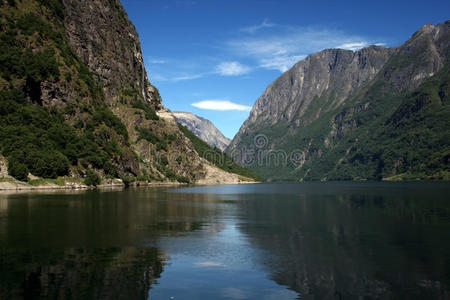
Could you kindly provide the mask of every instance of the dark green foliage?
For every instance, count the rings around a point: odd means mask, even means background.
[[[128,142],[128,134],[127,130],[125,126],[116,115],[113,114],[109,109],[103,108],[98,108],[94,114],[92,120],[87,126],[90,128],[96,127],[100,125],[100,124],[104,124],[108,127],[113,129],[116,133],[123,136],[126,142],[127,140]]]
[[[17,24],[16,22],[17,29],[20,29],[21,33],[25,35],[29,35],[38,34],[42,44],[42,40],[50,40],[54,41],[58,45],[63,43],[63,35],[59,32],[54,31],[52,27],[48,22],[44,21],[42,17],[37,15],[33,13],[26,13],[18,19]]]
[[[18,160],[14,158],[10,158],[8,162],[8,170],[9,174],[18,180],[23,181],[27,181],[28,179],[28,175],[29,171],[26,165],[22,163]]]
[[[24,78],[28,81],[35,82],[37,83],[45,79],[56,80],[59,76],[58,64],[54,57],[54,52],[50,49],[48,49],[34,53],[30,50],[23,51],[19,42],[10,41],[10,37],[5,34],[0,34],[0,74],[4,79],[20,78]]]
[[[136,129],[139,133],[138,140],[144,139],[145,140],[155,145],[156,145],[156,150],[159,151],[163,150],[165,151],[169,151],[169,144],[173,142],[176,138],[175,135],[171,134],[164,134],[162,138],[159,137],[149,129],[145,128],[136,127]]]
[[[15,161],[19,161],[26,166],[31,173],[35,175],[50,178],[55,178],[58,176],[67,175],[69,170],[69,161],[63,153],[69,154],[68,142],[75,134],[72,128],[64,123],[61,117],[56,115],[52,115],[39,106],[32,106],[26,105],[23,93],[17,90],[2,90],[0,93],[0,125],[2,129],[0,132],[0,150],[10,160]],[[15,171],[11,170],[12,177]]]
[[[7,0],[7,2],[10,6],[15,7],[16,7],[16,1],[14,0]]]
[[[161,163],[156,165],[158,171],[165,175],[170,181],[184,183],[190,183],[190,179],[184,176],[177,175],[172,169],[167,166],[168,163],[167,158],[166,159],[163,155]]]
[[[89,94],[88,95],[84,95],[82,96],[86,96],[90,95],[93,101],[94,105],[98,106],[102,105],[101,101],[104,97],[103,92],[101,87],[98,83],[98,79],[96,80],[97,76],[88,69],[84,64],[80,63],[79,62],[77,71],[78,73],[78,81],[84,82],[87,86],[89,90]],[[67,56],[70,61],[70,55],[73,53],[71,52],[66,54],[68,55]]]
[[[169,162],[168,163],[168,158],[165,156],[161,156],[160,161],[162,165],[167,166]]]
[[[95,172],[91,170],[88,170],[84,179],[84,184],[90,186],[96,186],[100,184],[101,182],[101,177]]]
[[[151,130],[146,128],[136,127],[137,132],[138,130],[139,135],[138,140],[143,139],[153,144],[157,144],[160,140]]]
[[[63,6],[61,0],[37,0],[41,5],[46,7],[56,16],[60,19],[62,20],[63,19],[65,15],[65,11]]]
[[[140,100],[137,99],[133,101],[132,106],[133,108],[140,109],[144,111],[144,115],[147,120],[158,120],[159,118],[156,113],[154,109],[147,103],[145,103],[141,100]]]
[[[56,112],[50,113],[40,106],[36,105],[28,105],[22,92],[15,90],[1,90],[0,95],[0,128],[0,150],[8,159],[13,158],[25,164],[33,175],[49,178],[68,175],[70,164],[77,165],[80,160],[86,163],[86,168],[89,164],[96,168],[104,169],[106,174],[117,176],[118,172],[117,167],[111,163],[111,158],[121,154],[121,146],[114,137],[115,133],[123,135],[125,139],[128,135],[124,126],[112,113],[102,109],[90,123],[88,130],[81,134],[76,132],[74,128],[64,122],[64,118]],[[110,126],[98,129],[106,124]]]
[[[232,159],[218,149],[212,149],[207,143],[200,139],[196,136],[188,129],[179,123],[178,125],[179,128],[182,132],[192,143],[199,156],[205,158],[213,164],[225,171],[241,175],[250,178],[257,180],[260,180],[260,176],[256,174],[248,169],[242,167],[234,163]]]

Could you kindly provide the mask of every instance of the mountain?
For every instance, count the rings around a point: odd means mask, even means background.
[[[172,113],[163,107],[158,91],[148,80],[142,57],[138,35],[118,0],[10,0],[0,2],[0,131],[0,153],[7,159],[8,173],[18,179],[26,181],[30,174],[42,178],[72,177],[81,178],[87,174],[87,170],[93,170],[104,178],[123,178],[127,181],[236,182],[240,180],[238,175],[226,172],[200,157],[191,141],[180,130]]]
[[[173,112],[173,114],[179,123],[186,127],[198,137],[212,147],[220,149],[223,152],[227,147],[230,144],[231,140],[227,138],[216,128],[212,122],[204,118],[195,115],[189,112]]]
[[[341,49],[328,49],[311,55],[299,62],[273,82],[256,101],[248,118],[242,126],[226,151],[238,163],[249,167],[269,180],[327,180],[400,179],[425,178],[450,179],[449,163],[450,149],[449,65],[450,21],[439,25],[425,25],[404,44],[395,48],[372,46],[355,52]]]

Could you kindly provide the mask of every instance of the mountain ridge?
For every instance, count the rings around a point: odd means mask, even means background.
[[[371,155],[368,161],[357,161],[355,157],[364,147],[364,155],[371,152],[361,144],[362,137],[372,135],[380,128],[384,128],[385,123],[411,93],[417,92],[424,83],[434,76],[448,64],[450,22],[435,25],[424,25],[407,41],[399,47],[391,48],[372,46],[355,52],[337,49],[325,50],[311,55],[299,62],[290,70],[284,73],[268,87],[255,103],[250,114],[226,151],[237,162],[259,172],[267,179],[321,180],[336,179],[366,179],[389,178],[393,176],[415,176],[407,172],[417,173],[417,178],[446,177],[448,166],[444,164],[434,169],[427,168],[421,171],[405,160],[404,154],[398,154],[397,158],[389,156],[386,151],[395,145],[388,145],[384,150],[374,146],[380,153]],[[276,153],[286,156],[282,165],[269,161]],[[264,136],[264,150],[256,142],[256,138]],[[435,144],[435,150],[439,152],[449,146]],[[251,163],[253,157],[263,158],[257,164]],[[396,169],[387,170],[387,166],[396,165],[404,165]],[[336,171],[345,167],[347,174],[343,171]],[[393,162],[401,158],[402,163]],[[364,163],[368,167],[364,171]],[[295,157],[292,162],[290,155]],[[347,148],[340,149],[346,144]]]
[[[230,139],[226,138],[220,130],[209,120],[189,112],[173,111],[173,114],[179,123],[186,127],[198,137],[210,145],[211,147],[221,149],[219,150],[224,151],[231,141]]]
[[[143,61],[138,35],[119,0],[100,1],[48,0],[1,1],[0,34],[0,124],[0,153],[6,158],[8,171],[14,178],[26,181],[32,178],[85,177],[89,169],[104,178],[121,178],[126,182],[132,181],[197,182],[237,182],[239,175],[227,173],[198,155],[193,144],[180,130],[171,112],[162,105],[158,90],[149,82]]]

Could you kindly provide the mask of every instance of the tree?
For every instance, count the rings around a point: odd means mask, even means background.
[[[8,163],[8,173],[12,176],[18,180],[23,181],[27,181],[28,179],[28,175],[29,171],[26,165],[15,159],[10,159]]]
[[[99,175],[95,172],[91,170],[88,170],[87,172],[84,180],[84,184],[88,185],[89,186],[96,186],[100,184],[101,183],[101,179]]]

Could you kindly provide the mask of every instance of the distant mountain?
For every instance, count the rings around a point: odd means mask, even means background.
[[[249,117],[242,126],[226,151],[239,164],[248,166],[267,179],[316,180],[337,180],[441,178],[450,179],[450,80],[449,76],[450,44],[450,22],[438,25],[425,25],[410,38],[405,44],[395,48],[372,46],[355,52],[341,49],[329,49],[311,55],[299,62],[273,82],[257,100],[252,109]]]
[[[204,141],[212,147],[216,147],[222,151],[224,151],[227,147],[230,144],[231,140],[227,138],[216,128],[212,122],[204,118],[195,115],[189,112],[173,112],[173,114],[179,123],[188,128],[192,132],[199,138]]]

